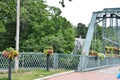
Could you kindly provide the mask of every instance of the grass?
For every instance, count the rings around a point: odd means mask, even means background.
[[[25,71],[23,70],[19,70],[17,73],[13,72],[12,73],[12,80],[32,80],[38,78],[39,78],[50,75],[62,72],[64,71],[62,70],[63,71],[59,70],[55,70],[51,71],[53,70],[49,71],[45,70],[41,69],[43,70],[40,69],[38,70],[29,70]],[[0,75],[0,80],[8,80],[8,73],[6,72],[1,72]]]

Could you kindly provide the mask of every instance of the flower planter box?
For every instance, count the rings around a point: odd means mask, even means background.
[[[53,50],[47,50],[48,55],[49,54],[52,54],[53,52]]]

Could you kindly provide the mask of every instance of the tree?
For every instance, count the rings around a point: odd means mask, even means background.
[[[16,22],[16,1],[14,0],[11,1],[7,0],[1,0],[0,3],[0,34],[1,32],[0,36],[1,40],[0,45],[0,50],[2,50],[6,48],[6,47],[10,47],[11,45],[11,47],[15,47],[15,38],[16,28],[15,30]]]
[[[78,37],[82,36],[82,38],[85,38],[86,36],[87,30],[88,28],[84,25],[86,24],[78,23],[77,26],[77,28],[75,28],[76,33],[76,37]]]
[[[21,0],[21,6],[20,29],[20,51],[42,51],[45,46],[50,45],[54,47],[54,51],[61,53],[71,53],[74,46],[75,31],[74,33],[73,25],[65,18],[61,16],[60,17],[61,11],[59,8],[49,6],[46,4],[45,4],[43,0]],[[0,25],[0,29],[1,33],[0,38],[2,39],[1,41],[0,48],[1,46],[0,50],[2,50],[7,47],[12,46],[10,47],[15,47],[15,43],[16,25],[16,0],[11,1],[9,0],[6,1],[2,0],[0,3],[0,20],[1,18]]]
[[[62,5],[62,7],[66,7],[65,6],[64,0],[58,2]],[[68,1],[73,1],[71,0],[70,0]]]
[[[22,9],[21,14],[24,16],[21,16],[21,37],[20,42],[21,46],[20,46],[22,51],[42,51],[44,47],[46,47],[48,45],[53,46],[55,52],[64,53],[68,53],[72,52],[72,50],[74,46],[74,40],[75,36],[74,35],[74,31],[73,27],[69,21],[61,16],[60,17],[61,11],[59,8],[48,6],[42,2],[40,1],[35,2],[33,1],[25,1],[22,3],[27,4],[24,6],[20,8]]]

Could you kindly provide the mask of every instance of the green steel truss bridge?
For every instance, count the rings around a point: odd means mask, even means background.
[[[90,54],[89,53],[91,42],[93,38],[94,33],[96,28],[96,24],[102,23],[102,39],[103,53],[104,53],[105,46],[114,46],[119,47],[120,45],[120,8],[107,8],[103,9],[103,11],[93,12],[93,13],[90,24],[89,23],[89,28],[87,33],[85,43],[83,49],[83,51],[82,52],[86,55]],[[109,31],[105,28],[109,27]]]
[[[84,56],[88,56],[91,49],[91,46],[93,50],[93,47],[90,45],[92,45],[92,41],[95,40],[97,40],[97,36],[100,36],[96,33],[98,33],[97,30],[97,26],[98,24],[102,26],[102,30],[101,35],[102,35],[101,42],[102,45],[96,46],[103,49],[101,49],[98,51],[104,54],[106,53],[106,46],[113,46],[111,47],[119,49],[120,45],[120,8],[106,8],[104,9],[101,11],[93,12],[90,24],[89,23],[88,31],[86,37],[86,38],[82,51],[82,55]],[[88,62],[86,57],[84,57],[80,59],[80,63],[78,63],[83,65],[78,66],[78,70],[83,70],[83,69],[87,62]],[[119,54],[119,52],[116,53]],[[95,45],[94,47],[96,47]]]

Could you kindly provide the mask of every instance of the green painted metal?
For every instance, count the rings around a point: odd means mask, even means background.
[[[85,66],[87,63],[88,62],[86,56],[90,55],[89,54],[91,44],[94,34],[94,32],[96,28],[96,24],[100,23],[101,21],[102,25],[102,39],[103,49],[102,53],[105,53],[105,46],[114,46],[119,48],[120,46],[120,8],[106,8],[101,11],[93,12],[93,14],[91,20],[91,21],[88,27],[89,27],[88,30],[86,37],[86,39],[83,47],[82,54],[82,58],[80,58],[80,61],[78,65],[78,71],[85,70],[83,69],[87,66]],[[109,30],[108,30],[105,28],[109,27]]]
[[[86,57],[88,54],[89,56],[89,52],[91,43],[93,36],[96,22],[97,14],[95,11],[92,16],[91,22],[90,22],[88,30],[86,37],[86,38],[82,52],[82,58],[81,56],[80,61],[78,65],[78,71],[80,71],[84,70],[85,66],[88,61]]]
[[[88,55],[89,53],[89,51],[91,43],[93,36],[94,30],[96,26],[95,27],[96,22],[97,14],[95,11],[92,16],[91,22],[90,22],[88,30],[86,37],[86,38],[82,52],[83,55]]]

